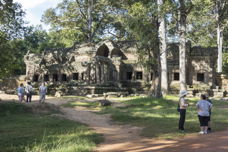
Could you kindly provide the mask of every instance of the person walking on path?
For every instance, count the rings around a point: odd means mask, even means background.
[[[33,87],[32,87],[30,82],[27,82],[27,84],[25,88],[26,96],[26,102],[31,102],[32,99]]]
[[[186,110],[188,106],[187,102],[185,98],[187,94],[187,91],[181,91],[180,93],[179,104],[179,108],[180,106],[179,111],[180,115],[179,122],[179,129],[180,131],[184,131],[184,127],[186,114]]]
[[[212,107],[212,104],[206,100],[206,97],[203,93],[201,96],[201,100],[197,102],[196,106],[198,111],[198,116],[200,124],[200,128],[201,132],[200,130],[199,134],[207,134],[209,117],[210,116],[209,112]]]
[[[19,102],[22,102],[24,100],[25,101],[24,97],[25,91],[25,89],[22,82],[19,87],[17,89],[18,96],[19,100]]]
[[[209,109],[209,114],[208,127],[208,132],[211,132],[211,109]],[[208,94],[204,95],[206,96],[206,100],[212,104],[212,102],[209,98],[209,95]]]
[[[47,86],[46,88],[45,83],[42,83],[40,87],[39,88],[40,99],[39,102],[44,102],[45,101],[45,97],[47,92]]]

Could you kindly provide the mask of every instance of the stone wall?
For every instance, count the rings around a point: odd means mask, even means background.
[[[20,75],[22,76],[16,76],[4,79],[0,81],[0,90],[2,91],[6,91],[6,92],[8,91],[10,93],[15,93],[17,88],[21,83],[25,84],[26,76],[24,75]]]
[[[228,75],[222,74],[223,75],[218,75],[218,78],[219,82],[218,82],[221,89],[227,92],[228,92]]]
[[[115,42],[107,40],[96,44],[92,43],[88,43],[72,46],[74,47],[63,49],[56,49],[44,51],[42,54],[33,54],[28,52],[25,57],[25,61],[27,69],[26,75],[29,81],[38,81],[36,82],[46,81],[50,84],[61,84],[75,82],[79,85],[90,86],[92,85],[101,87],[104,86],[124,88],[134,91],[147,91],[153,83],[152,81],[154,76],[152,72],[146,69],[139,61],[137,53],[137,48],[135,43],[121,42]],[[199,90],[197,86],[207,86],[202,88],[202,90],[215,87],[216,83],[215,70],[216,50],[213,48],[192,47],[188,42],[187,47],[186,75],[187,83],[191,88]],[[178,44],[168,44],[168,73],[169,87],[172,92],[178,92],[179,88],[179,57]]]

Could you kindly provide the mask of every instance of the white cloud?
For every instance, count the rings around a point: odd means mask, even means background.
[[[35,25],[41,24],[40,21],[39,17],[35,16],[32,12],[28,11],[26,12],[26,16],[25,16],[27,21],[31,22],[29,23]]]
[[[14,0],[14,2],[17,2],[21,4],[22,5],[22,9],[25,10],[26,13],[25,20],[30,22],[28,23],[31,25],[35,25],[42,24],[46,30],[48,27],[40,22],[42,14],[44,13],[44,11],[51,7],[55,7],[57,4],[58,3],[62,1],[63,0]]]
[[[39,5],[47,2],[51,0],[14,0],[14,2],[16,2],[21,3],[24,9],[30,9],[35,7]]]

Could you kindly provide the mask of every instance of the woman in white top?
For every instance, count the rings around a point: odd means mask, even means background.
[[[186,109],[188,106],[187,102],[185,98],[187,94],[187,91],[183,90],[185,91],[181,91],[180,94],[179,104],[180,108],[179,111],[180,115],[179,122],[179,130],[184,131],[184,126],[186,113]]]

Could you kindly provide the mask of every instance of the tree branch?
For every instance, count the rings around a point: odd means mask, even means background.
[[[87,20],[87,18],[85,14],[83,13],[81,5],[79,1],[77,0],[76,1],[79,7],[79,10],[83,17]]]

